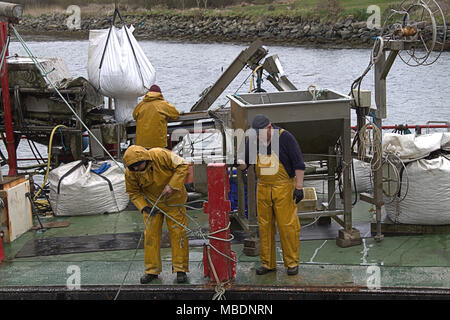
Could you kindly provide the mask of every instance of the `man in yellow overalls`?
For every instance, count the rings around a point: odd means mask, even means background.
[[[257,188],[257,216],[259,225],[261,266],[256,269],[256,274],[261,275],[276,270],[275,220],[278,226],[284,262],[288,275],[294,275],[298,274],[299,256],[299,246],[300,224],[297,214],[297,203],[303,199],[303,181],[305,166],[300,148],[296,140],[291,133],[272,124],[265,115],[256,115],[252,123],[252,128],[256,130],[260,148],[265,146],[266,150],[257,149],[256,155],[249,154],[251,141],[247,141],[246,145],[245,160],[238,160],[239,169],[245,170],[249,164],[256,164]]]
[[[170,237],[172,252],[172,272],[177,272],[177,282],[182,283],[187,281],[186,271],[188,273],[189,246],[186,229],[182,228],[187,225],[186,209],[183,205],[187,199],[187,194],[184,184],[188,171],[189,165],[185,160],[169,150],[161,148],[153,148],[149,150],[141,146],[132,145],[125,152],[123,160],[127,168],[125,175],[126,190],[137,209],[143,213],[143,218],[146,225],[144,236],[144,247],[145,273],[139,282],[143,284],[148,283],[157,278],[162,269],[160,250],[160,244],[164,215],[155,208],[152,213],[153,204],[160,198],[156,205],[170,217],[166,219]]]
[[[135,144],[147,148],[147,149],[156,147],[167,148],[167,126],[168,120],[175,120],[179,118],[179,113],[175,107],[164,99],[164,98],[158,85],[152,85],[142,101],[136,106],[133,112],[133,117],[136,121],[136,137]]]

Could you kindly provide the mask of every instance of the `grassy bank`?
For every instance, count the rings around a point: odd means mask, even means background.
[[[287,17],[307,19],[317,19],[321,21],[334,21],[340,18],[351,16],[361,21],[366,20],[370,14],[366,12],[369,5],[377,5],[381,8],[382,19],[389,8],[394,7],[402,1],[395,0],[375,0],[371,1],[363,0],[279,0],[272,1],[264,0],[257,0],[221,7],[223,8],[211,8],[214,1],[210,0],[205,9],[203,0],[200,0],[201,8],[188,8],[182,9],[170,8],[166,5],[162,5],[142,6],[142,2],[137,1],[133,2],[123,1],[119,1],[119,6],[122,14],[135,15],[154,14],[171,16],[176,15],[184,15],[193,16],[197,15],[208,16],[246,17],[253,20],[263,17]],[[37,4],[30,3],[25,5],[25,15],[34,16],[56,12],[64,12],[67,8],[65,0],[59,1],[51,1],[47,4],[42,4],[42,1]],[[114,1],[91,1],[89,5],[83,5],[79,3],[83,15],[95,16],[96,15],[111,15],[114,9]],[[234,3],[234,1],[222,1],[225,3]],[[77,4],[77,1],[70,1],[71,4]]]

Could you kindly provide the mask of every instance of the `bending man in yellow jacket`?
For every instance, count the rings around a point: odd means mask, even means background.
[[[175,107],[164,99],[164,98],[158,85],[152,85],[149,91],[144,98],[135,108],[133,112],[133,117],[136,121],[136,137],[135,144],[147,148],[147,149],[156,147],[167,148],[167,124],[168,120],[175,120],[179,117],[179,113]]]
[[[143,214],[144,223],[146,223],[144,246],[145,273],[139,282],[143,284],[148,283],[157,278],[162,269],[160,250],[160,244],[164,215],[155,208],[151,213],[153,205],[162,194],[157,206],[173,219],[166,218],[172,249],[172,272],[177,272],[177,283],[187,282],[186,272],[188,272],[189,246],[186,229],[181,226],[187,226],[186,208],[182,205],[187,201],[187,194],[184,184],[188,171],[188,164],[184,159],[166,149],[160,148],[153,148],[148,150],[140,146],[132,145],[126,150],[123,159],[127,169],[125,174],[126,190],[132,202]]]

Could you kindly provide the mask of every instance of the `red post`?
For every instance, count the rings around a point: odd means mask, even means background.
[[[208,188],[208,200],[204,205],[204,212],[209,215],[209,231],[212,236],[221,239],[230,239],[229,218],[229,214],[231,210],[231,204],[228,198],[229,186],[229,182],[225,164],[209,164],[207,168]],[[211,261],[220,283],[233,279],[236,273],[236,254],[231,249],[231,245],[230,241],[225,241],[214,239],[209,239],[210,246],[208,250],[210,255]],[[216,282],[214,272],[208,257],[207,249],[205,246],[204,251],[204,274],[209,277],[212,282]],[[217,232],[219,230],[223,231]]]
[[[4,62],[3,66],[1,70],[1,81],[2,93],[4,112],[4,118],[6,135],[6,139],[8,155],[9,175],[12,176],[17,176],[17,162],[15,148],[13,129],[12,120],[10,100],[9,86],[7,68],[6,56],[8,56],[8,48],[7,48]],[[7,23],[3,22],[0,22],[0,52],[6,44],[7,36]]]

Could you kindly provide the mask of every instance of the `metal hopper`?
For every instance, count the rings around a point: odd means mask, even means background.
[[[329,90],[315,90],[308,91],[288,91],[268,93],[254,93],[228,96],[231,103],[232,128],[245,130],[249,128],[252,120],[256,114],[264,114],[275,124],[287,130],[293,134],[299,143],[306,161],[315,160],[327,160],[328,173],[306,178],[328,180],[328,203],[322,210],[298,215],[310,218],[317,217],[331,217],[345,228],[339,231],[337,245],[344,247],[358,244],[362,241],[358,231],[352,228],[352,217],[350,171],[351,158],[350,137],[350,112],[352,99],[348,96]],[[251,165],[248,171],[248,223],[244,218],[242,210],[243,205],[238,205],[239,209],[236,218],[252,234],[256,234],[256,230],[252,230],[251,226],[256,224],[256,208],[254,204],[257,197],[254,191],[255,175]],[[342,193],[344,205],[343,209],[336,209],[335,171],[339,160],[341,167],[343,187]],[[244,195],[238,194],[238,201],[242,203]],[[335,147],[339,139],[338,153],[335,153]],[[238,184],[242,183],[238,175]],[[237,188],[242,193],[242,186]],[[243,141],[237,141],[238,145]],[[338,217],[343,215],[343,219]]]
[[[329,90],[323,90],[314,95],[309,91],[290,91],[267,93],[257,93],[228,96],[231,102],[231,112],[234,129],[241,129],[245,130],[250,127],[250,123],[256,114],[264,114],[275,124],[291,132],[297,139],[304,155],[307,160],[322,158],[326,159],[329,152],[329,147],[334,146],[344,131],[344,122],[350,122],[350,103],[352,99],[345,95]],[[349,125],[345,130],[350,130]]]

